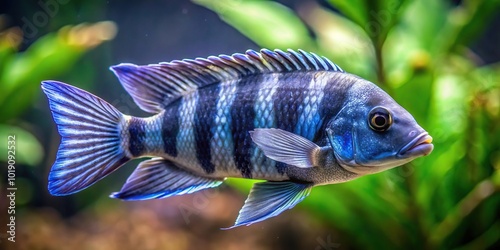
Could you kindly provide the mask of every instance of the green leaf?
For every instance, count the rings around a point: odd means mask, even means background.
[[[309,25],[316,35],[317,43],[319,47],[318,54],[325,56],[331,59],[342,68],[347,71],[368,79],[375,79],[374,62],[375,62],[373,48],[370,39],[360,27],[340,14],[327,10],[319,5],[311,4],[308,8],[304,8],[301,12],[301,16],[308,25]]]
[[[314,47],[314,42],[311,38],[306,27],[293,11],[278,3],[270,1],[249,1],[227,0],[194,0],[194,2],[207,8],[217,13],[220,18],[254,41],[262,47],[266,47],[272,49],[289,49],[287,48],[310,50]]]
[[[0,140],[4,141],[0,145],[0,153],[3,157],[0,158],[0,161],[6,162],[7,160],[8,151],[15,151],[15,162],[32,166],[37,166],[41,161],[43,157],[44,153],[43,148],[37,139],[29,132],[23,129],[15,126],[8,125],[4,125],[0,124]],[[13,140],[13,143],[8,142]]]
[[[427,127],[429,116],[432,95],[431,95],[433,88],[434,80],[434,76],[432,72],[425,70],[413,72],[412,76],[401,86],[393,90],[393,98],[402,106],[409,111],[421,126]]]
[[[258,182],[260,181],[246,179],[230,178],[228,178],[224,183],[234,187],[241,191],[245,193],[248,193],[252,187],[254,183]]]
[[[333,6],[333,7],[337,9],[348,18],[357,24],[362,28],[367,24],[368,20],[368,9],[365,0],[354,0],[350,1],[340,0],[328,0],[329,4]]]
[[[72,27],[68,26],[61,29],[57,34],[53,33],[48,34],[39,39],[24,52],[19,53],[6,64],[0,77],[0,85],[3,89],[0,93],[0,105],[4,110],[0,118],[0,122],[5,121],[18,116],[28,108],[32,104],[40,89],[40,81],[52,78],[69,70],[82,55],[86,51],[106,40],[113,38],[117,29],[112,22],[102,22],[91,25],[83,25]],[[87,39],[80,39],[83,35]]]
[[[405,4],[405,0],[374,0],[376,1],[366,0],[345,1],[339,0],[330,0],[329,3],[362,28],[373,41],[376,47],[382,47],[388,32],[398,21],[402,8]]]

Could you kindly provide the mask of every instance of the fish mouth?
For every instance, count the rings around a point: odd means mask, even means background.
[[[397,155],[402,158],[416,157],[423,156],[430,154],[433,150],[434,147],[432,143],[433,138],[426,132],[424,132],[415,138],[403,147],[400,150]]]

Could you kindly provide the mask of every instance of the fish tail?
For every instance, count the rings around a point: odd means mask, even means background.
[[[55,161],[49,174],[48,187],[50,194],[58,196],[67,195],[81,191],[113,172],[130,159],[122,147],[122,128],[127,118],[109,103],[81,89],[56,81],[43,81],[41,87],[48,98],[51,111],[59,132],[62,138]]]

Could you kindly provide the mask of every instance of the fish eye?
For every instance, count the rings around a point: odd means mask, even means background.
[[[391,113],[385,108],[381,107],[374,107],[370,112],[368,118],[368,122],[371,129],[378,132],[382,132],[388,130],[392,124],[393,122]]]

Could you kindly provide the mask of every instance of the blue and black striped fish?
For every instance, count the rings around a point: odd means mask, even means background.
[[[123,86],[140,108],[155,115],[145,118],[133,117],[122,113],[105,101],[81,89],[57,81],[43,81],[42,88],[49,100],[50,108],[62,139],[56,159],[49,175],[49,192],[54,195],[66,195],[81,191],[113,172],[129,160],[144,157],[154,157],[140,163],[119,192],[113,193],[110,197],[128,200],[142,200],[180,195],[218,186],[228,177],[267,180],[254,185],[233,227],[255,223],[277,215],[303,200],[314,186],[343,182],[396,167],[433,151],[432,138],[420,127],[412,116],[376,85],[357,76],[347,73],[326,58],[302,51],[263,50],[259,52],[249,50],[243,54],[224,55],[140,66],[126,63],[111,67]]]

